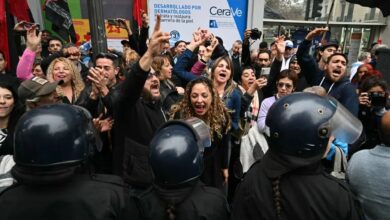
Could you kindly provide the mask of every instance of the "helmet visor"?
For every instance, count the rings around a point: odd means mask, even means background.
[[[103,143],[100,137],[100,135],[98,131],[95,127],[93,123],[93,118],[89,111],[83,107],[74,105],[74,107],[76,107],[82,110],[83,113],[88,120],[88,123],[86,133],[89,141],[90,147],[90,154],[94,154],[96,149],[97,152],[101,152],[103,148]]]
[[[334,98],[330,97],[330,102],[337,108],[332,118],[327,122],[331,132],[330,135],[332,135],[338,140],[346,143],[351,144],[358,140],[363,130],[363,126],[359,119],[352,115],[348,109],[347,109],[340,103]]]
[[[194,117],[192,117],[185,120],[186,125],[187,124],[192,128],[195,133],[197,137],[199,149],[203,151],[204,149],[211,146],[211,141],[210,132],[208,127],[201,119]]]

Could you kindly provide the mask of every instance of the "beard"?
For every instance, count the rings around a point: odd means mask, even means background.
[[[153,102],[151,103],[159,102],[161,99],[161,95],[157,96],[153,96],[151,92],[148,90],[144,88],[143,89],[141,96],[146,102]]]

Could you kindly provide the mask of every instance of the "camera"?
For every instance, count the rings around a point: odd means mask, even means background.
[[[256,28],[255,28],[251,30],[250,38],[254,40],[260,39],[260,38],[262,34],[262,32]]]
[[[369,99],[371,102],[371,106],[376,107],[385,107],[386,105],[386,101],[387,101],[386,97],[386,93],[376,92],[369,92],[368,95]]]
[[[107,23],[110,25],[117,26],[119,26],[119,21],[116,19],[107,19]]]

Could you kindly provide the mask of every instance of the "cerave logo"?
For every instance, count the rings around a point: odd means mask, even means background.
[[[226,8],[228,9],[219,8],[216,6],[211,6],[209,10],[210,15],[214,16],[229,17],[233,16],[234,17],[241,17],[243,14],[242,10],[238,8]]]
[[[218,28],[218,25],[216,20],[210,20],[209,23],[209,28]]]
[[[180,34],[177,30],[173,30],[170,32],[171,40],[176,41],[178,41],[180,38]]]

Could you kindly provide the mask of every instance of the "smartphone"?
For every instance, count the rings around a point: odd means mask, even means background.
[[[36,26],[36,30],[39,30],[40,26],[39,24],[35,23],[28,22],[24,21],[17,23],[14,28],[15,31],[25,31],[29,30],[33,27]]]
[[[39,28],[39,24],[27,22],[24,22],[23,24],[23,28],[24,30],[28,30],[31,29],[35,24],[37,27],[38,30]]]
[[[116,19],[107,19],[107,23],[110,25],[117,26],[119,26],[119,21]]]
[[[268,77],[270,73],[270,67],[262,67],[260,76],[263,76]]]

